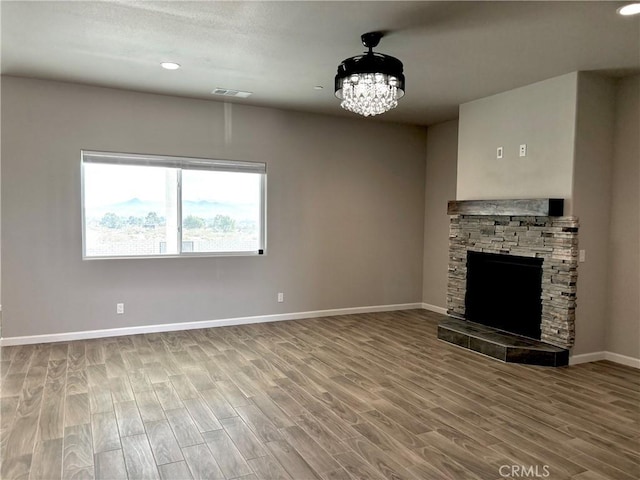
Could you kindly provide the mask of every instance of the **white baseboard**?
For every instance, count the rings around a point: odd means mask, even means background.
[[[446,308],[433,305],[425,303],[422,303],[422,308],[433,312],[438,313],[445,315],[447,315],[447,310]]]
[[[602,352],[597,352],[585,354],[575,355],[571,355],[569,359],[569,365],[575,365],[585,363],[593,362],[603,360],[605,359],[605,351],[600,351]]]
[[[422,303],[402,304],[358,307],[278,314],[189,322],[128,327],[50,334],[0,338],[0,346],[8,346],[58,342],[110,337],[128,335],[174,331],[259,323],[293,320],[351,314],[417,309],[424,308]]]
[[[259,323],[315,318],[342,315],[416,309],[423,309],[446,315],[446,308],[423,303],[400,304],[358,307],[278,314],[201,321],[128,327],[38,335],[0,338],[0,347],[9,346],[59,342],[112,337],[117,336],[185,330]],[[606,351],[570,356],[569,364],[572,365],[603,360],[607,360],[624,365],[640,369],[640,359]]]
[[[640,369],[640,359],[619,354],[607,351],[600,351],[591,353],[571,356],[569,362],[570,365],[574,365],[596,361],[605,360],[639,369]]]
[[[635,368],[640,369],[640,358],[636,358],[623,355],[612,352],[605,352],[605,360],[608,360],[617,363]]]

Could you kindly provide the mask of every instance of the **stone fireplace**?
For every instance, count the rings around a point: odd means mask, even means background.
[[[526,201],[498,201],[504,208],[496,208],[496,201],[473,201],[474,208],[458,208],[466,202],[450,202],[449,262],[448,269],[447,307],[449,316],[466,319],[467,274],[468,252],[481,252],[506,256],[526,257],[541,260],[540,310],[540,341],[566,349],[574,344],[577,270],[578,264],[578,221],[576,217],[562,216],[561,209],[523,209],[512,203]],[[516,310],[506,313],[518,318],[517,306],[503,295],[511,295],[507,289],[501,293],[497,293],[495,309],[505,308]],[[451,209],[451,203],[458,205]],[[500,330],[510,330],[501,326]],[[502,294],[504,301],[499,301]]]

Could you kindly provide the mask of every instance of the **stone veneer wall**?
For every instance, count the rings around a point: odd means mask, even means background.
[[[567,349],[573,345],[575,336],[575,322],[576,290],[578,259],[578,219],[574,217],[536,217],[456,215],[450,219],[447,307],[449,315],[461,318],[465,317],[465,305],[467,258],[467,251],[472,251],[543,258],[541,340]]]

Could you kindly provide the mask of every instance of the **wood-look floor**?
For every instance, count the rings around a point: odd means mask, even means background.
[[[589,480],[637,480],[640,476],[640,371],[604,361],[563,368],[547,368],[505,364],[436,340],[437,314],[416,310],[132,336],[53,344],[2,348],[1,435],[1,479],[258,479],[473,479],[534,478]]]

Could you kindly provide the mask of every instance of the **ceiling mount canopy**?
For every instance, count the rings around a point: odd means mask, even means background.
[[[363,45],[369,49],[365,54],[356,56],[346,59],[339,65],[335,79],[335,96],[342,100],[341,106],[345,109],[364,116],[371,116],[381,114],[397,106],[397,100],[405,94],[405,81],[402,62],[396,58],[391,56],[373,52],[373,48],[377,46],[383,36],[383,32],[369,32],[361,36]]]

